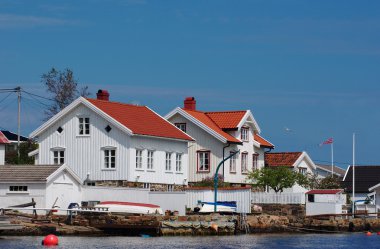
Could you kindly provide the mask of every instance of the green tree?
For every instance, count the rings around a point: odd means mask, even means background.
[[[28,142],[24,142],[20,143],[20,159],[18,160],[17,154],[17,150],[7,151],[5,155],[5,160],[6,164],[34,164],[34,158],[28,156],[28,153],[38,148],[38,144],[31,140],[26,141]]]
[[[49,72],[41,76],[41,81],[45,86],[47,91],[52,97],[54,101],[48,108],[45,113],[46,120],[50,118],[56,114],[63,109],[72,102],[79,96],[88,97],[90,94],[87,86],[78,89],[78,83],[74,76],[73,71],[67,68],[63,71],[57,70],[53,67]]]
[[[331,175],[326,177],[322,179],[321,178],[318,188],[321,189],[338,189],[342,188],[341,183],[341,179],[338,177],[334,175],[334,176]]]
[[[267,186],[271,187],[276,193],[281,192],[285,189],[293,186],[297,183],[302,186],[306,186],[308,182],[307,177],[286,167],[279,167],[273,168],[265,167],[263,168],[249,173],[248,179],[252,181],[254,187],[259,187],[264,188]]]

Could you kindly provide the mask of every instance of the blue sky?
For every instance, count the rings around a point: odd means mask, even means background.
[[[352,161],[352,132],[357,134],[357,164],[380,164],[378,149],[380,148],[380,83],[380,1],[308,1],[304,0],[274,1],[269,0],[245,1],[168,1],[132,0],[34,1],[0,0],[0,88],[20,86],[27,91],[47,97],[39,77],[53,66],[59,69],[71,68],[81,85],[88,85],[92,94],[101,88],[110,90],[112,100],[147,105],[164,115],[177,106],[181,106],[185,96],[196,96],[198,109],[209,111],[251,109],[261,128],[262,135],[276,145],[276,151],[307,151],[315,162],[330,163],[330,146],[318,147],[318,144],[330,137],[334,137],[334,156],[338,165],[345,167]],[[22,132],[26,135],[39,126],[43,115],[43,105],[24,95]],[[15,111],[15,94],[0,102],[0,127],[13,130],[17,127]],[[7,96],[0,93],[0,101]],[[285,126],[293,131],[286,133]]]

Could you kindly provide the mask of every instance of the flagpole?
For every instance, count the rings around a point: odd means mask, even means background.
[[[353,218],[355,215],[355,133],[353,133],[353,156],[352,161],[353,159],[352,170],[352,196],[353,204],[352,208]]]
[[[335,153],[333,153],[334,149],[333,151],[333,144],[334,144],[332,141],[331,146],[331,163],[332,175],[333,178],[334,174],[334,158],[333,154]]]

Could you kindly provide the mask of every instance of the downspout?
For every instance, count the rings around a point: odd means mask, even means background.
[[[227,145],[223,147],[223,161],[225,158],[225,148],[229,147],[230,145],[229,141]],[[224,168],[224,160],[223,163],[223,180],[224,178],[224,171],[225,173]]]

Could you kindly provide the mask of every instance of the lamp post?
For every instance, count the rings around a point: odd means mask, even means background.
[[[239,150],[237,151],[236,151],[226,158],[221,161],[218,165],[214,176],[214,212],[218,211],[217,210],[217,198],[218,180],[218,172],[220,168],[223,164],[226,161],[240,152],[240,150]]]

